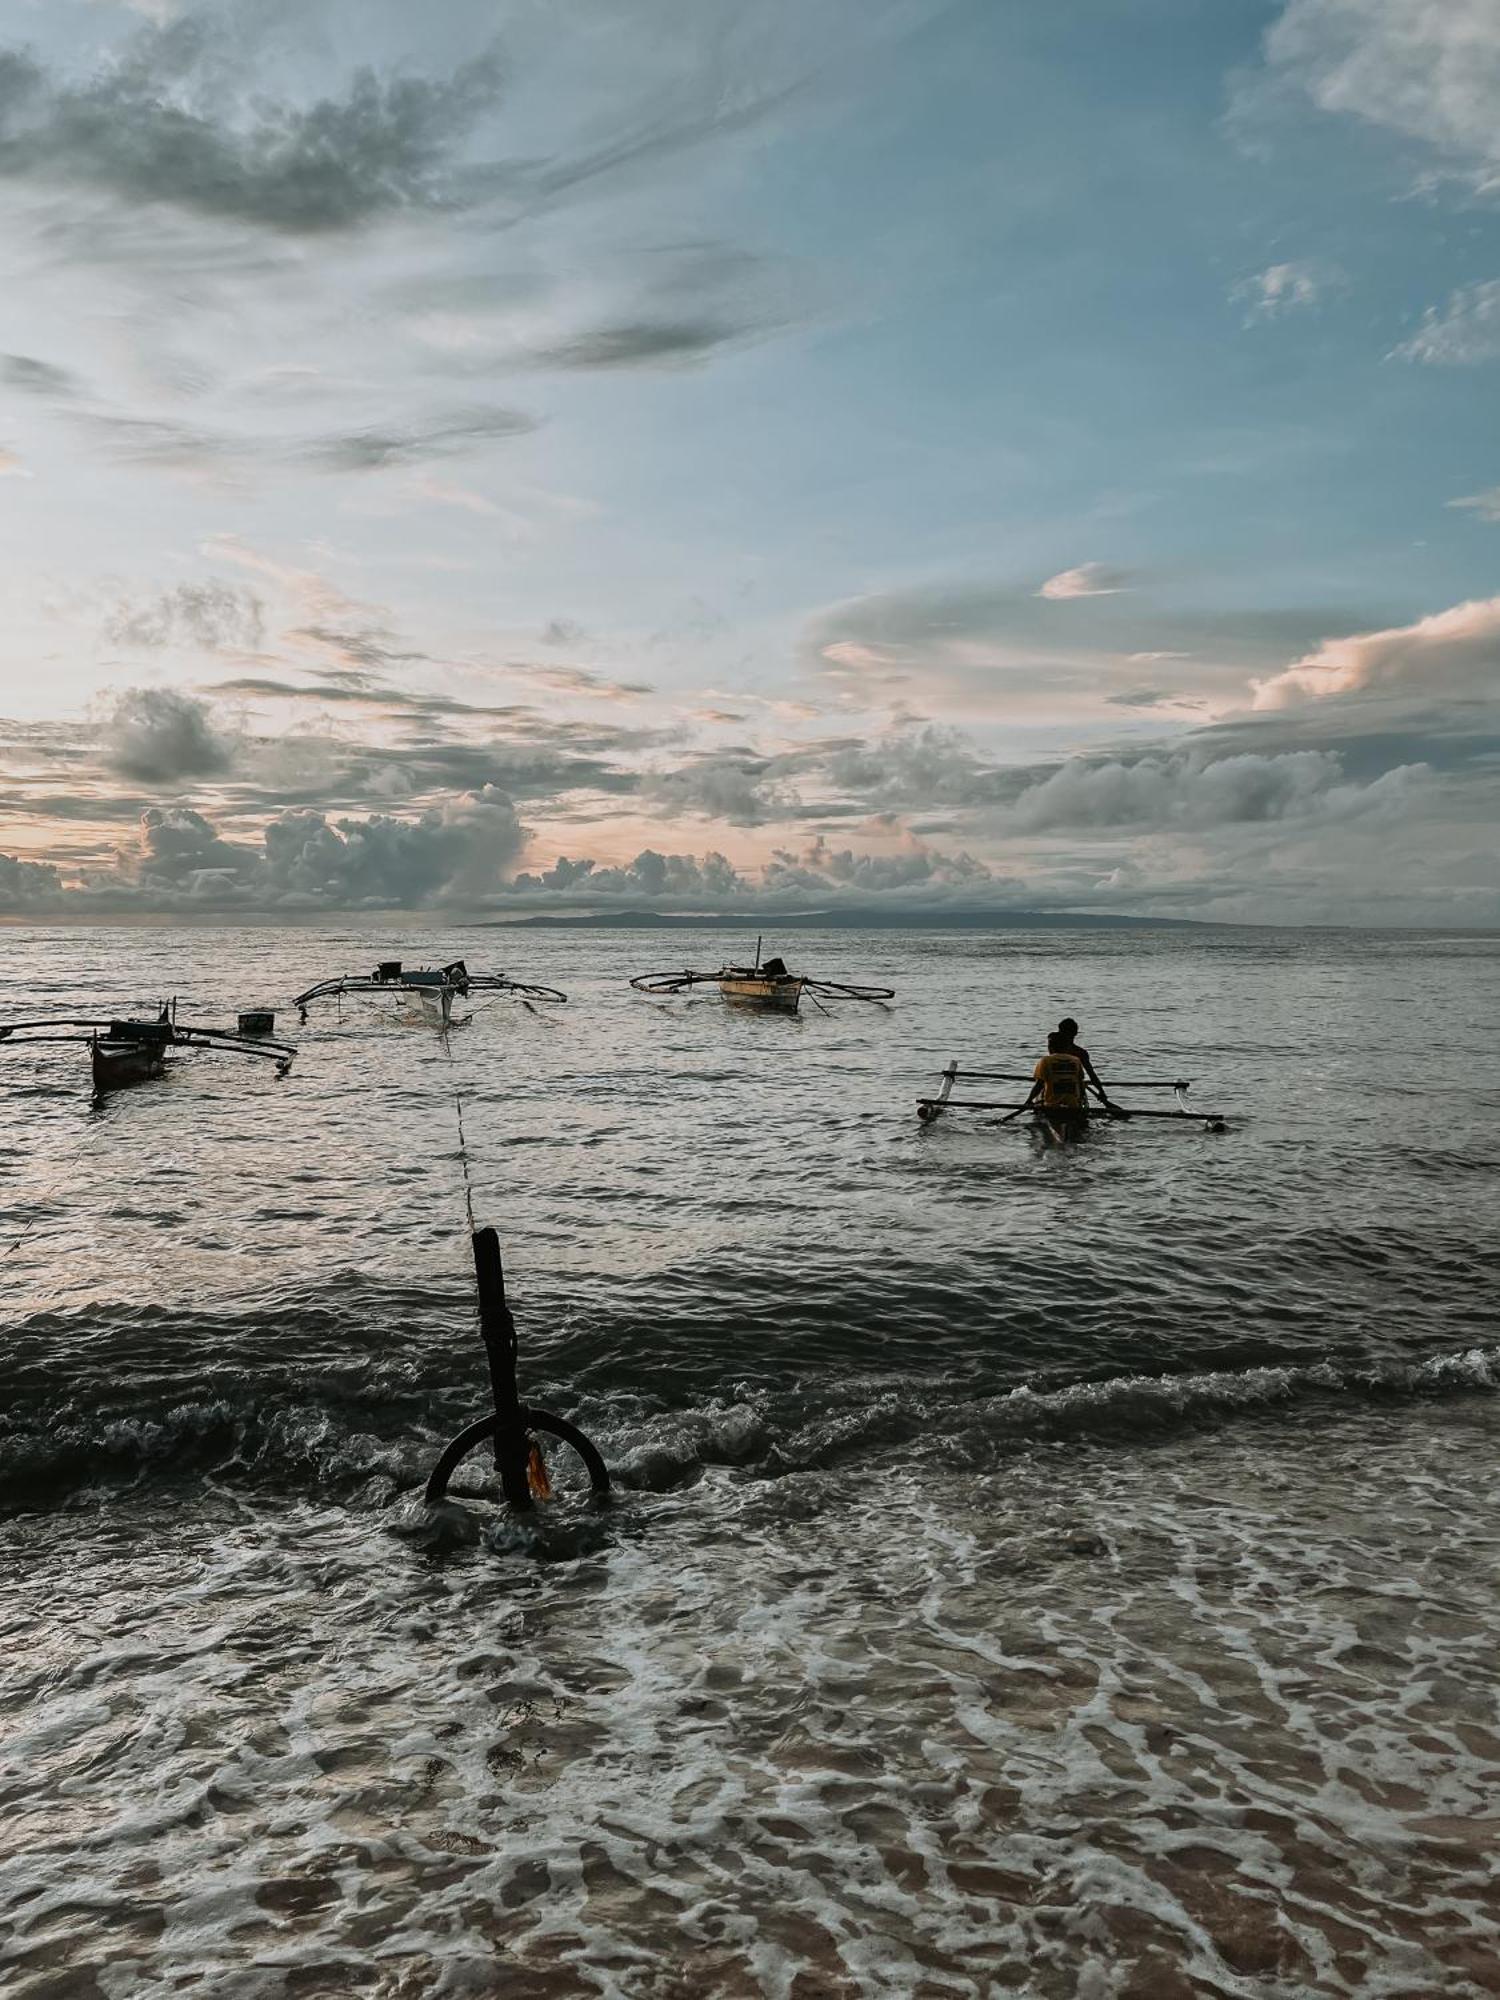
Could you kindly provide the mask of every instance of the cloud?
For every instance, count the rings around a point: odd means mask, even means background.
[[[752,885],[718,851],[696,856],[646,849],[624,866],[599,865],[592,860],[561,857],[550,870],[518,874],[510,885],[511,890],[527,896],[547,895],[585,902],[600,898],[672,905],[694,904],[749,895]]]
[[[1429,307],[1418,332],[1393,350],[1393,357],[1435,366],[1474,366],[1500,359],[1500,280],[1491,280],[1454,291],[1443,311]],[[1500,98],[1495,115],[1500,118]]]
[[[346,472],[374,471],[468,450],[489,439],[523,436],[537,429],[536,420],[519,411],[489,406],[477,406],[444,413],[404,427],[388,426],[322,437],[300,447],[302,455],[312,464],[328,470]]]
[[[890,820],[880,831],[896,839],[894,850],[876,851],[832,848],[821,834],[798,853],[779,849],[764,871],[763,886],[770,895],[792,891],[824,894],[832,890],[857,897],[921,893],[925,900],[936,890],[959,891],[979,901],[983,887],[995,881],[990,868],[967,853],[945,854]]]
[[[528,662],[506,661],[504,671],[507,677],[535,684],[557,693],[578,698],[614,702],[633,702],[651,694],[653,690],[648,683],[616,681],[589,669],[574,667],[553,667],[537,665]]]
[[[868,823],[869,849],[833,848],[819,835],[800,849],[777,849],[760,870],[737,869],[718,851],[699,856],[646,849],[627,865],[609,866],[563,857],[549,870],[517,875],[509,889],[531,899],[543,896],[585,907],[606,902],[630,902],[642,907],[708,912],[728,906],[739,913],[862,903],[905,896],[915,901],[981,899],[997,880],[988,868],[968,854],[943,854],[886,816]]]
[[[126,690],[113,701],[99,727],[101,751],[106,766],[120,775],[143,782],[176,785],[184,779],[217,775],[229,770],[234,760],[234,745],[215,729],[208,705],[188,695],[160,688],[134,688]]]
[[[66,370],[30,356],[7,354],[0,357],[0,378],[9,386],[26,394],[53,400],[68,399],[76,393],[76,379]],[[4,69],[0,68],[0,80]],[[0,55],[0,66],[4,59]]]
[[[1294,652],[1357,617],[1348,607],[1302,606],[1218,613],[1162,608],[1143,589],[1074,598],[1061,610],[1033,590],[953,582],[862,597],[829,607],[809,622],[803,645],[808,668],[837,690],[845,709],[917,704],[936,717],[1036,722],[1052,727],[1109,716],[1108,697],[1140,687],[1142,663],[1152,663],[1151,682],[1162,694],[1226,703],[1243,699],[1247,675],[1275,673]]]
[[[1005,811],[1004,824],[1013,831],[1030,834],[1067,828],[1176,827],[1204,828],[1309,817],[1346,816],[1389,803],[1427,774],[1425,767],[1387,773],[1369,785],[1346,785],[1340,758],[1331,751],[1299,750],[1276,755],[1212,755],[1198,747],[1179,753],[1151,753],[1129,761],[1074,758],[1020,794]]]
[[[258,844],[225,838],[206,815],[187,807],[152,808],[143,813],[136,836],[119,850],[110,869],[85,870],[78,886],[61,888],[61,871],[44,863],[44,875],[23,877],[22,888],[34,904],[52,898],[69,911],[299,911],[415,908],[435,904],[477,905],[501,884],[527,839],[509,798],[493,791],[451,799],[409,820],[383,814],[333,820],[320,811],[293,809],[269,821]],[[10,876],[0,861],[0,896]]]
[[[1487,522],[1500,522],[1500,485],[1472,495],[1456,498],[1446,503],[1449,508],[1473,510],[1481,519]]]
[[[129,416],[95,408],[76,412],[72,420],[78,432],[102,446],[115,460],[126,466],[154,467],[197,474],[233,466],[266,455],[264,442],[157,417]]]
[[[212,652],[258,648],[264,635],[264,609],[261,599],[247,587],[210,580],[200,584],[186,583],[148,599],[123,602],[107,618],[103,635],[112,644],[148,651],[186,644]]]
[[[534,356],[537,365],[550,368],[590,371],[639,368],[683,367],[700,362],[718,349],[746,337],[747,328],[709,320],[635,320],[597,327],[539,350]]]
[[[1129,573],[1097,562],[1089,562],[1056,574],[1043,583],[1037,593],[1039,597],[1057,601],[1117,594],[1129,586]]]
[[[544,627],[540,636],[542,643],[549,646],[572,647],[582,643],[586,636],[583,627],[574,621],[566,618],[552,618]]]
[[[499,100],[502,68],[493,52],[482,54],[440,80],[358,73],[340,93],[302,104],[231,91],[236,50],[204,16],[193,16],[160,28],[144,28],[91,76],[75,83],[50,72],[25,53],[0,52],[0,178],[94,189],[130,204],[161,202],[199,214],[296,235],[352,230],[386,215],[462,207],[467,197],[459,150],[474,126]]]
[[[1313,308],[1327,289],[1332,275],[1324,268],[1310,260],[1275,263],[1235,285],[1230,297],[1247,304],[1247,324],[1280,317],[1294,311]]]
[[[836,752],[828,760],[828,775],[833,783],[871,808],[973,804],[998,797],[1002,781],[994,768],[985,764],[957,731],[936,727],[898,729],[875,741]]]
[[[11,477],[30,478],[34,475],[17,454],[0,446],[0,477]]]
[[[775,781],[777,770],[775,760],[730,754],[711,754],[696,758],[677,768],[652,774],[642,782],[642,796],[671,813],[690,812],[740,826],[754,826],[797,810],[799,801]]]
[[[1157,688],[1135,688],[1108,695],[1104,698],[1109,705],[1133,709],[1201,708],[1204,704]]]
[[[1256,710],[1275,710],[1330,697],[1405,691],[1427,698],[1471,694],[1493,697],[1500,695],[1500,597],[1467,602],[1403,626],[1327,640],[1275,676],[1252,682]]]
[[[62,874],[55,866],[0,854],[0,913],[17,914],[45,912],[64,907],[64,888]]]
[[[1488,0],[1291,0],[1266,37],[1267,57],[1276,72],[1326,112],[1351,115],[1429,146],[1482,189],[1500,176],[1500,15]]]
[[[524,846],[526,837],[509,796],[489,787],[407,821],[383,815],[331,823],[319,812],[293,812],[272,823],[265,832],[265,863],[278,906],[350,907],[387,905],[412,908],[436,899],[473,900],[497,886]]]

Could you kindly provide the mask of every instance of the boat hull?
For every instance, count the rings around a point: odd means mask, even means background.
[[[798,1010],[805,980],[795,976],[767,976],[756,973],[736,974],[721,977],[718,983],[721,996],[727,1004],[756,1011],[795,1014]]]
[[[448,985],[436,986],[424,986],[413,988],[416,993],[424,1020],[434,1025],[445,1028],[451,1023],[454,989]]]
[[[90,1046],[93,1087],[97,1094],[163,1076],[166,1065],[164,1047],[159,1044],[137,1043],[97,1038]]]

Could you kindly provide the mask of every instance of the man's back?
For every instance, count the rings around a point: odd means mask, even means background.
[[[1076,1051],[1050,1051],[1038,1061],[1033,1073],[1035,1081],[1041,1085],[1041,1099],[1044,1109],[1080,1109],[1083,1103],[1084,1069]]]

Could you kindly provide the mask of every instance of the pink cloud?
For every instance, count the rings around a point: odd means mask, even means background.
[[[1500,598],[1469,601],[1402,627],[1329,639],[1277,675],[1252,682],[1255,709],[1268,711],[1333,696],[1382,691],[1493,693],[1500,685]]]

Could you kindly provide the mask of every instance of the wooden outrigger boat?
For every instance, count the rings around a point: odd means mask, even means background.
[[[453,1001],[476,992],[511,993],[525,1002],[566,1003],[566,994],[548,986],[514,980],[500,974],[471,973],[461,958],[440,967],[404,967],[400,961],[383,961],[369,975],[343,975],[319,982],[295,998],[300,1018],[305,1024],[309,1004],[316,999],[354,995],[407,995],[417,998],[425,1015],[442,1028],[451,1022]]]
[[[944,1070],[938,1095],[917,1100],[918,1118],[925,1124],[932,1124],[950,1110],[1000,1112],[1007,1115],[990,1122],[1005,1124],[1029,1114],[1032,1127],[1051,1143],[1062,1145],[1084,1136],[1092,1123],[1127,1122],[1140,1118],[1195,1124],[1204,1131],[1221,1133],[1229,1129],[1223,1114],[1199,1111],[1187,1104],[1190,1080],[1132,1079],[1108,1082],[1110,1097],[1106,1103],[1091,1083],[1087,1087],[1096,1100],[1075,1110],[1049,1109],[1036,1102],[953,1096],[957,1082],[1032,1084],[1031,1073],[966,1071],[951,1062]],[[1176,1096],[1176,1109],[1162,1109],[1117,1103],[1114,1091],[1169,1090]]]
[[[715,985],[725,1004],[744,1009],[792,1015],[797,1014],[804,992],[818,1005],[825,999],[845,999],[884,1002],[894,998],[894,988],[840,984],[793,973],[779,956],[764,961],[761,956],[762,939],[758,938],[755,962],[751,967],[725,965],[715,972],[684,971],[641,975],[629,981],[633,989],[651,994],[674,995],[702,984]]]
[[[278,1077],[287,1074],[296,1051],[291,1045],[272,1040],[259,1027],[246,1024],[273,1021],[270,1015],[243,1015],[238,1030],[183,1025],[176,1018],[176,1001],[164,1004],[152,1019],[51,1017],[0,1024],[0,1041],[19,1047],[39,1043],[80,1043],[88,1047],[94,1095],[99,1098],[116,1088],[161,1077],[167,1069],[169,1051],[208,1050],[246,1055],[273,1062]]]

